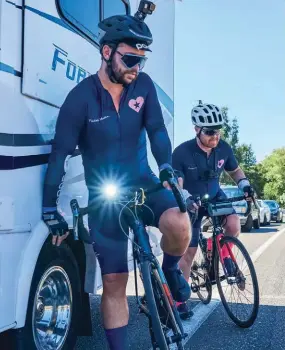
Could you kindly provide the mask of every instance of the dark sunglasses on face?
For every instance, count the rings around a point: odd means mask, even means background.
[[[205,135],[207,136],[211,136],[220,135],[221,131],[220,129],[211,129],[203,128],[201,132]]]
[[[135,67],[137,65],[139,66],[139,70],[142,70],[144,67],[147,57],[139,55],[128,53],[124,54],[120,53],[122,52],[116,51],[121,57],[121,61],[122,61],[126,68],[131,69]]]

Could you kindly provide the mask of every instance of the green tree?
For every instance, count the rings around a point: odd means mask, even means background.
[[[256,159],[251,143],[250,145],[244,144],[240,144],[242,145],[237,145],[235,150],[234,151],[236,158],[238,162],[245,172],[249,167],[251,167],[256,164]]]
[[[274,150],[270,156],[266,157],[262,163],[262,167],[265,180],[264,191],[264,197],[275,200],[279,202],[284,203],[285,195],[285,147],[278,149]]]
[[[236,153],[238,147],[239,139],[239,127],[238,122],[236,116],[232,121],[230,135],[230,144],[233,150],[234,154]]]
[[[224,117],[225,123],[222,134],[222,138],[231,146],[239,164],[245,173],[245,175],[254,181],[258,183],[258,191],[257,191],[259,195],[263,193],[263,186],[262,188],[263,181],[263,177],[256,172],[261,170],[255,166],[256,164],[256,158],[253,150],[251,145],[243,144],[239,144],[239,126],[237,118],[230,119],[227,106],[222,108],[222,113]],[[224,172],[221,177],[220,182],[227,185],[234,185],[235,183],[228,174]]]
[[[263,198],[264,196],[264,186],[266,181],[263,170],[262,164],[259,163],[249,167],[245,170],[245,174],[254,188],[259,198]]]
[[[228,108],[226,107],[222,107],[221,110],[224,120],[224,126],[222,132],[222,137],[225,141],[229,142],[230,140],[231,128],[231,124],[230,119],[228,115]]]

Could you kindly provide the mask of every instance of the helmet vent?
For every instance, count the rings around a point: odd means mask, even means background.
[[[199,115],[199,119],[201,123],[205,123],[205,120],[203,116]]]
[[[218,121],[218,120],[217,116],[215,112],[212,113],[214,118],[214,122],[217,123]]]

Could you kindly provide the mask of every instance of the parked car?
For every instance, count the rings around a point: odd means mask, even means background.
[[[265,203],[269,206],[271,213],[271,221],[276,221],[277,223],[281,223],[283,220],[283,212],[280,207],[278,203],[274,200],[264,200]]]
[[[242,200],[244,201],[235,202],[234,201],[233,206],[240,219],[241,226],[241,230],[244,232],[250,232],[252,228],[259,229],[260,227],[260,208],[257,201],[257,206],[256,208],[253,204],[252,209],[248,216],[244,216],[247,210],[247,204],[246,200]],[[236,186],[222,185],[221,187],[225,194],[229,197],[243,196],[244,193]]]
[[[265,225],[263,226],[270,225],[271,217],[271,212],[269,207],[263,200],[259,199],[257,201],[259,205],[260,209],[260,224]]]

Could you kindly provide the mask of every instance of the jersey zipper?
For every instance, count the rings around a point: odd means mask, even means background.
[[[120,145],[119,152],[119,158],[120,160],[120,155],[122,155],[122,131],[121,118],[120,113],[121,105],[126,89],[125,91],[125,87],[120,97],[119,106],[117,113],[119,126],[120,142],[119,140]]]

